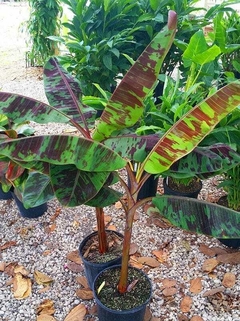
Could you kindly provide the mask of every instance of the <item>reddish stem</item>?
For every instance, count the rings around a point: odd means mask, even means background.
[[[105,227],[104,217],[104,213],[103,208],[96,207],[96,211],[97,225],[98,233],[99,249],[99,253],[101,253],[102,254],[107,252],[108,250],[107,237]]]

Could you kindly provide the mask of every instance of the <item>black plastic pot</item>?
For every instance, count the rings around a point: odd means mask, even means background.
[[[88,261],[87,259],[83,257],[83,249],[88,240],[92,237],[98,234],[96,233],[98,232],[94,232],[84,238],[79,247],[79,253],[84,265],[84,268],[87,280],[90,288],[93,289],[93,283],[97,275],[103,270],[111,266],[121,264],[122,256],[116,258],[110,261],[103,263],[96,263]],[[118,236],[123,237],[121,233],[114,231]],[[109,232],[108,230],[105,232]]]
[[[240,248],[240,238],[233,239],[229,239],[219,238],[217,239],[223,244],[227,246],[235,249]]]
[[[163,184],[164,194],[167,195],[181,196],[184,197],[197,198],[202,188],[202,183],[201,181],[201,185],[199,189],[195,191],[191,192],[184,192],[178,191],[171,189],[167,183],[167,179],[165,178],[164,177]]]
[[[11,199],[13,198],[11,192],[12,191],[6,192],[5,193],[2,189],[1,183],[0,185],[0,200],[6,200]]]
[[[15,201],[21,216],[25,218],[37,218],[43,215],[47,210],[47,203],[45,203],[41,205],[31,208],[26,209],[23,204],[12,191],[12,197],[13,197]]]
[[[129,267],[129,269],[134,269],[139,271],[145,278],[149,283],[150,288],[149,295],[148,299],[141,305],[137,307],[131,309],[125,310],[117,310],[111,309],[102,304],[98,297],[96,288],[97,288],[98,279],[101,278],[101,274],[105,272],[103,270],[96,278],[94,282],[94,284],[93,293],[97,304],[97,308],[99,321],[143,321],[146,309],[146,305],[149,303],[152,293],[152,289],[150,280],[144,272],[133,267]],[[119,269],[120,271],[120,266],[114,266],[109,268],[106,270],[113,269]]]

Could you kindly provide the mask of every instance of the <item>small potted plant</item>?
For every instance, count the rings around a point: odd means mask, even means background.
[[[7,93],[0,93],[0,110],[13,119],[22,119],[26,118],[40,122],[47,122],[54,121],[69,122],[77,128],[83,136],[63,135],[44,135],[0,142],[1,155],[20,162],[22,166],[40,171],[47,167],[48,171],[55,194],[62,204],[69,206],[84,204],[96,207],[102,206],[112,201],[112,196],[116,196],[116,191],[110,186],[117,178],[126,192],[126,204],[122,202],[125,215],[125,225],[121,267],[113,267],[103,271],[117,275],[117,280],[113,287],[117,298],[124,301],[133,293],[134,299],[127,300],[134,304],[137,295],[144,287],[147,291],[136,305],[128,305],[126,310],[118,310],[101,303],[100,295],[109,290],[105,272],[101,281],[97,276],[94,285],[94,292],[98,304],[100,320],[116,320],[124,316],[125,320],[135,320],[142,321],[145,307],[151,296],[151,285],[147,277],[140,272],[128,266],[130,248],[134,215],[138,207],[151,200],[151,198],[138,200],[138,193],[144,183],[152,173],[158,175],[165,172],[176,161],[191,152],[199,143],[214,127],[218,122],[239,105],[239,83],[232,83],[223,88],[191,110],[170,128],[161,138],[149,135],[145,136],[139,136],[135,134],[126,134],[125,130],[134,126],[144,111],[144,105],[143,100],[154,87],[164,58],[173,41],[176,30],[177,20],[175,12],[170,10],[168,24],[153,40],[125,76],[111,97],[92,134],[88,125],[92,123],[92,110],[80,102],[77,84],[70,75],[61,68],[55,59],[51,59],[45,69],[47,96],[53,107],[25,97],[21,97]],[[128,186],[118,169],[125,168],[130,183]],[[131,165],[133,161],[139,164],[136,175]],[[113,296],[110,288],[109,298]]]
[[[21,166],[19,163],[5,157],[0,157],[0,178],[1,188],[4,194],[2,199],[9,199],[14,198],[19,211],[22,217],[29,218],[36,218],[44,214],[47,209],[47,201],[53,198],[54,194],[50,182],[49,176],[42,173],[29,170]],[[33,135],[34,131],[27,123],[16,124],[12,124],[6,116],[2,115],[1,119],[3,120],[0,134],[1,140],[16,139],[20,137],[25,137]]]

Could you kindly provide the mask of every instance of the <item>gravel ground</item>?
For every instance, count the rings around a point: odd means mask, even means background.
[[[63,321],[74,307],[80,304],[85,304],[88,312],[84,319],[90,321],[99,320],[94,312],[94,300],[82,300],[76,294],[76,290],[81,287],[76,278],[85,274],[81,266],[71,261],[66,257],[69,252],[77,250],[82,238],[94,230],[96,223],[94,210],[88,207],[64,208],[55,200],[48,203],[48,210],[41,218],[29,220],[20,217],[14,201],[0,201],[0,247],[8,242],[13,244],[0,252],[0,321],[8,321],[37,320],[37,309],[44,299],[53,300],[55,310],[54,317],[56,321]],[[177,321],[182,320],[203,321],[240,321],[239,295],[240,291],[240,269],[239,264],[220,264],[210,272],[203,271],[203,264],[209,257],[199,248],[203,244],[221,250],[231,251],[220,244],[218,240],[185,232],[175,228],[163,228],[153,222],[149,222],[149,216],[141,208],[135,222],[133,232],[133,241],[138,247],[138,256],[154,257],[152,250],[162,250],[163,254],[160,266],[154,268],[144,265],[144,270],[148,273],[153,285],[153,294],[149,307],[151,312],[144,321]],[[7,60],[0,64],[1,69],[5,66],[0,78],[1,90],[24,94],[40,100],[45,100],[41,75],[41,70],[33,68],[25,69],[24,56],[25,47],[19,44],[19,61],[12,60],[16,51],[12,46],[11,41],[6,49],[2,41],[0,52],[2,56],[8,51]],[[11,279],[7,272],[6,266],[14,261],[28,269],[32,285],[31,296],[19,300],[14,297]],[[22,19],[26,16],[27,4],[14,5],[5,3],[0,5],[0,30],[2,38],[2,23],[5,27],[4,32],[5,37],[12,35],[16,29],[6,27],[8,15]],[[216,187],[216,179],[204,181],[203,190],[198,198],[215,202],[221,193]],[[110,225],[114,226],[122,233],[124,225],[122,209],[112,206],[105,209],[106,215],[111,217]],[[235,283],[230,287],[225,285],[217,294],[204,296],[206,291],[221,287],[225,273],[230,273],[236,277]],[[53,282],[49,285],[38,285],[34,277],[35,269],[53,278]],[[37,126],[38,132],[62,132],[67,128],[52,124],[47,127]],[[170,287],[175,294],[169,296],[163,291],[164,279],[177,281]],[[197,279],[201,281],[202,287],[197,291],[193,291],[190,287],[190,282]],[[192,298],[192,304],[189,310],[183,307],[183,300],[186,296]],[[163,192],[161,179],[159,185],[159,193]],[[70,320],[84,320],[79,316]],[[13,17],[15,28],[19,25]],[[24,40],[17,38],[22,45]]]

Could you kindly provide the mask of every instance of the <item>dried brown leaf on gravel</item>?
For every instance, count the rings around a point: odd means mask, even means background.
[[[238,264],[240,264],[240,252],[233,252],[235,253],[221,254],[217,255],[217,260],[222,263],[233,264],[233,265]]]
[[[215,251],[208,246],[204,244],[200,244],[199,251],[204,254],[208,256],[213,257],[215,256]]]
[[[132,255],[136,253],[137,252],[139,248],[137,244],[135,243],[131,243],[130,246],[130,250],[129,255]]]
[[[188,296],[185,296],[182,300],[180,304],[180,308],[183,313],[187,313],[190,312],[191,307],[193,302],[192,298]]]
[[[85,288],[89,288],[89,285],[87,280],[86,277],[82,276],[78,276],[77,278],[76,276],[76,282],[80,284]]]
[[[155,267],[159,267],[160,265],[159,261],[154,258],[150,257],[140,257],[139,259],[138,257],[138,262],[142,264],[147,265],[150,267],[155,268]]]
[[[129,264],[133,267],[140,269],[144,268],[143,267],[143,264],[138,261],[138,257],[134,255],[133,254],[130,258]]]
[[[203,297],[206,297],[211,296],[217,293],[222,292],[226,289],[222,286],[220,287],[218,287],[207,291],[203,293]]]
[[[49,234],[53,232],[53,230],[54,232],[57,226],[56,223],[54,223],[49,225],[45,228],[45,233]]]
[[[189,321],[188,317],[187,316],[182,314],[178,314],[178,321]]]
[[[20,273],[16,273],[13,278],[13,293],[15,298],[19,300],[24,299],[31,295],[32,288],[32,284],[30,278],[26,277],[25,277]]]
[[[28,274],[30,273],[24,266],[20,265],[18,265],[14,267],[14,273],[20,273],[24,276],[30,275]]]
[[[92,300],[93,298],[93,294],[92,290],[88,288],[89,289],[85,289],[85,288],[83,289],[78,289],[76,290],[76,294],[80,299],[85,300]]]
[[[5,262],[0,262],[0,272],[4,272],[6,264]]]
[[[196,278],[191,280],[190,283],[190,290],[189,288],[190,292],[191,292],[195,294],[197,294],[201,292],[202,290],[202,279],[199,277]]]
[[[152,254],[156,256],[158,261],[161,263],[163,263],[167,262],[169,253],[167,249],[162,249],[160,250],[154,250],[153,249]]]
[[[38,316],[37,317],[36,321],[56,321],[56,320],[53,316],[45,314],[42,314]]]
[[[0,251],[7,249],[13,246],[16,246],[17,244],[17,242],[15,241],[9,241],[7,242],[6,242],[2,245],[0,247]]]
[[[144,320],[142,321],[152,321],[152,314],[148,306],[147,305],[144,317]]]
[[[53,222],[55,221],[58,216],[59,216],[61,212],[61,208],[57,208],[55,211],[55,213],[51,216],[50,221]]]
[[[164,296],[169,297],[167,296],[172,296],[177,293],[177,289],[174,287],[169,287],[165,288],[162,292]]]
[[[84,269],[82,265],[78,264],[77,264],[74,262],[69,262],[67,265],[68,268],[73,272],[78,273],[83,271]]]
[[[210,258],[210,259],[205,260],[202,267],[202,270],[209,273],[213,271],[215,267],[219,264],[219,261],[218,260],[214,258]]]
[[[204,319],[202,317],[195,315],[189,320],[192,321],[204,321]]]
[[[79,254],[79,251],[77,250],[73,251],[72,251],[67,254],[67,259],[71,261],[76,263],[77,264],[82,264],[82,260]]]
[[[16,262],[9,262],[11,263],[6,263],[4,271],[7,275],[12,276],[14,276],[14,271],[15,267],[19,264]]]
[[[235,274],[228,272],[229,273],[225,273],[225,275],[224,275],[222,283],[224,287],[228,288],[232,288],[235,284],[236,282],[236,278]]]
[[[66,321],[83,321],[84,319],[85,314],[86,316],[86,307],[82,304],[80,304],[78,305],[72,309],[65,319],[63,320]]]
[[[162,288],[166,288],[173,287],[177,284],[177,281],[173,279],[164,279],[160,282],[162,282]]]
[[[53,279],[47,275],[37,270],[35,270],[34,273],[34,277],[37,284],[42,285],[48,285],[52,283],[53,281]]]
[[[37,308],[37,313],[38,315],[42,314],[47,315],[53,315],[55,312],[54,303],[53,301],[49,299],[44,299],[46,300],[43,300]]]

